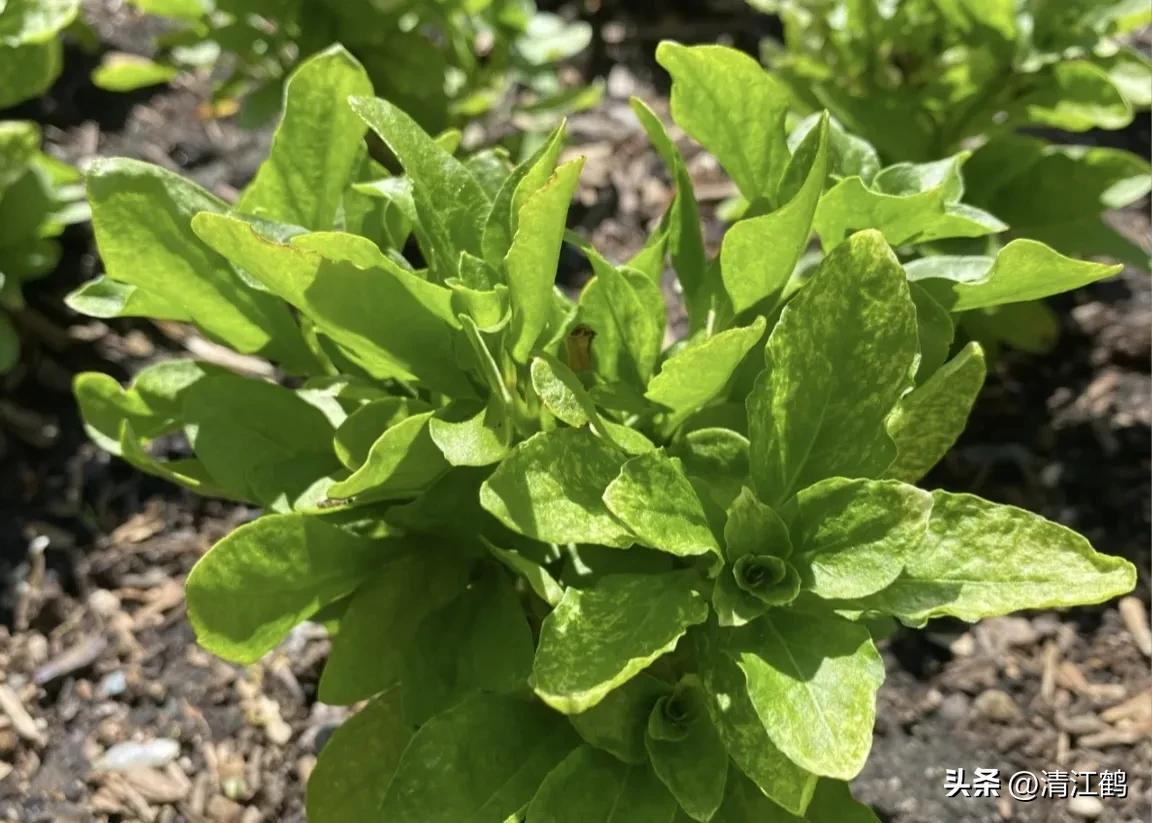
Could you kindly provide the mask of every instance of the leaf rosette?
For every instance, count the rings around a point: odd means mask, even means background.
[[[713,259],[706,254],[686,165],[658,119],[638,102],[635,110],[670,169],[676,196],[649,243],[634,259],[613,263],[565,228],[581,161],[561,162],[563,127],[516,167],[500,156],[459,157],[390,102],[374,97],[362,67],[338,47],[308,60],[292,77],[270,156],[236,204],[227,204],[168,172],[128,160],[104,160],[88,174],[94,223],[107,273],[72,297],[73,306],[190,322],[207,338],[273,365],[274,381],[189,361],[151,366],[125,388],[101,374],[80,375],[75,388],[91,436],[137,467],[203,493],[245,501],[268,511],[215,544],[188,576],[188,611],[202,645],[229,660],[256,661],[305,619],[324,624],[334,636],[319,695],[329,703],[369,702],[325,746],[308,791],[312,819],[423,821],[722,821],[875,819],[846,790],[867,759],[883,666],[869,627],[882,615],[916,626],[941,615],[964,619],[1107,600],[1133,587],[1132,566],[1098,554],[1075,532],[1011,506],[911,485],[940,459],[959,433],[985,374],[979,346],[953,346],[955,311],[1028,299],[1111,275],[1115,268],[1067,259],[1031,240],[1007,244],[989,269],[961,277],[948,267],[917,269],[917,238],[1000,230],[996,219],[960,208],[960,161],[889,172],[885,186],[842,191],[832,172],[836,129],[822,118],[795,142],[787,139],[783,90],[749,58],[728,49],[663,44],[657,56],[673,75],[672,115],[728,169],[750,204]],[[678,276],[691,324],[686,338],[665,348],[664,261]],[[565,241],[585,255],[593,280],[574,298],[553,283]],[[367,148],[370,130],[401,164],[394,175]],[[176,432],[188,450],[162,456],[149,445]],[[808,251],[814,231],[824,252]]]

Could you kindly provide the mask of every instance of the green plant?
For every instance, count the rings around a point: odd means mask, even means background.
[[[913,0],[893,4],[876,0],[750,0],[753,6],[779,14],[784,26],[784,44],[766,43],[763,58],[800,113],[826,109],[850,131],[873,144],[885,161],[927,161],[970,147],[976,151],[966,170],[969,200],[1008,221],[1019,234],[1043,241],[1070,255],[1105,255],[1146,267],[1148,256],[1101,221],[1101,211],[1130,204],[1148,193],[1151,179],[1146,158],[1114,148],[1056,145],[1019,129],[1058,129],[1070,132],[1123,128],[1152,103],[1152,63],[1136,49],[1117,40],[1152,21],[1147,3],[1117,0]]]
[[[356,0],[131,0],[141,11],[169,18],[181,27],[162,38],[159,61],[113,53],[94,74],[95,83],[117,91],[168,80],[180,70],[222,64],[228,68],[218,93],[223,102],[248,98],[246,114],[254,122],[277,111],[284,79],[298,61],[334,42],[343,43],[365,66],[378,92],[397,102],[428,131],[439,132],[503,104],[515,85],[529,89],[534,94],[521,112],[526,118],[593,104],[598,98],[599,88],[571,88],[560,81],[555,65],[583,50],[591,36],[589,25],[537,11],[534,0],[388,0],[379,3]]]
[[[8,0],[0,5],[0,110],[45,92],[59,75],[62,67],[61,33],[76,20],[80,7],[80,0]]]
[[[16,363],[19,353],[19,338],[10,316],[23,308],[22,284],[54,270],[61,254],[56,239],[66,225],[86,220],[87,209],[83,202],[84,191],[79,172],[40,151],[41,133],[34,123],[22,121],[0,121],[0,373],[7,372]]]
[[[193,322],[208,338],[277,363],[287,379],[278,385],[187,360],[148,367],[126,389],[105,374],[80,374],[75,393],[93,438],[138,467],[201,492],[263,505],[269,512],[223,538],[199,562],[187,580],[188,612],[202,646],[232,661],[255,662],[304,619],[326,624],[334,640],[318,691],[326,703],[368,702],[327,743],[307,789],[313,821],[667,821],[874,820],[847,792],[868,753],[882,665],[870,634],[885,616],[916,626],[943,614],[970,620],[1022,609],[1100,602],[1132,588],[1135,570],[1125,560],[1099,555],[1075,532],[1014,507],[911,485],[941,457],[961,428],[985,373],[977,344],[945,360],[948,314],[920,290],[960,304],[1006,302],[1108,276],[1115,268],[1073,261],[1025,240],[985,278],[910,280],[878,229],[848,226],[808,278],[787,284],[804,249],[832,158],[833,131],[823,118],[793,150],[733,51],[664,45],[660,60],[697,75],[719,60],[731,82],[696,97],[677,77],[676,118],[689,131],[711,124],[708,142],[758,207],[760,186],[776,205],[730,229],[718,259],[707,259],[683,162],[658,120],[638,101],[635,109],[673,169],[679,192],[648,248],[627,265],[614,265],[574,235],[596,274],[575,302],[552,284],[581,160],[558,165],[563,129],[516,169],[450,155],[393,104],[372,97],[366,73],[342,50],[308,60],[287,84],[285,113],[266,163],[233,207],[164,170],[129,160],[101,160],[88,177],[94,227],[108,274],[72,297],[77,308]],[[690,337],[664,349],[666,309],[657,280],[670,253],[691,314]],[[381,178],[362,148],[367,128],[389,145],[407,175]],[[160,459],[148,444],[182,432],[187,456]],[[415,269],[398,251],[413,235],[428,266]],[[762,115],[729,129],[740,110]]]

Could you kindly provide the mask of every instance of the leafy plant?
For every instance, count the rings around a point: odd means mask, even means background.
[[[67,225],[86,219],[87,209],[83,202],[84,191],[79,172],[40,151],[41,133],[34,123],[22,121],[0,121],[0,373],[7,372],[16,363],[19,353],[19,339],[10,315],[23,308],[22,284],[54,270],[60,255],[60,249],[55,239]]]
[[[27,99],[35,97],[47,90],[59,75],[62,67],[61,33],[76,20],[81,4],[80,0],[8,0],[0,5],[0,109],[7,108]]]
[[[372,97],[367,72],[339,48],[307,60],[287,84],[286,109],[268,159],[235,205],[224,204],[177,175],[133,160],[103,160],[89,173],[89,197],[106,275],[71,298],[81,310],[188,321],[213,340],[276,363],[287,379],[275,384],[187,360],[150,366],[126,389],[102,373],[78,376],[76,394],[92,437],[136,466],[198,491],[261,505],[269,512],[220,540],[187,579],[188,613],[203,646],[232,661],[255,662],[304,619],[324,623],[334,636],[318,697],[336,705],[368,701],[326,744],[307,791],[313,821],[731,821],[876,819],[846,788],[867,757],[883,667],[871,636],[878,616],[918,625],[944,614],[964,619],[1103,601],[1134,586],[1133,566],[1096,553],[1077,533],[1011,506],[912,485],[942,456],[960,430],[985,373],[978,344],[947,358],[948,307],[1005,303],[1109,275],[1116,268],[1068,260],[1034,242],[1007,246],[986,276],[961,280],[929,273],[912,280],[869,215],[837,204],[824,231],[828,254],[805,279],[790,279],[820,209],[833,202],[836,133],[823,118],[790,150],[783,127],[784,104],[772,105],[734,51],[663,45],[659,59],[676,74],[673,113],[722,160],[760,214],[730,228],[718,258],[707,257],[683,161],[659,122],[638,100],[635,109],[673,170],[678,195],[647,249],[623,266],[612,263],[571,233],[596,275],[574,302],[552,284],[581,160],[558,164],[564,129],[513,170],[492,154],[458,160],[391,103]],[[689,338],[664,348],[666,310],[658,280],[670,256],[691,314]],[[387,177],[364,156],[365,131],[372,130],[404,165],[404,177]],[[188,450],[167,460],[149,445],[182,433]],[[682,80],[723,66],[708,95]],[[413,236],[425,267],[399,253]]]
[[[826,0],[750,0],[753,6],[779,14],[784,26],[784,44],[765,43],[764,58],[800,113],[826,109],[851,132],[873,144],[884,161],[928,161],[969,147],[976,151],[966,170],[969,200],[1008,221],[1019,234],[1046,242],[1068,255],[1106,255],[1146,267],[1148,256],[1100,220],[1102,210],[1126,206],[1147,194],[1152,183],[1146,158],[1114,148],[1058,145],[1019,129],[1058,129],[1068,132],[1125,128],[1136,112],[1152,106],[1152,62],[1120,38],[1152,22],[1148,4],[1123,0],[912,0],[905,2]]]
[[[587,23],[570,23],[553,14],[537,11],[534,0],[394,0],[373,3],[350,0],[132,0],[138,10],[170,19],[180,27],[162,38],[160,60],[112,53],[94,75],[96,84],[119,91],[168,80],[181,70],[224,64],[228,71],[218,93],[225,108],[247,95],[247,115],[251,121],[273,114],[279,105],[284,78],[298,61],[334,42],[342,42],[364,65],[377,90],[402,107],[427,130],[437,133],[502,104],[517,84],[531,90],[535,97],[522,112],[524,118],[593,104],[598,98],[598,89],[573,89],[560,81],[555,65],[585,49],[592,34]]]

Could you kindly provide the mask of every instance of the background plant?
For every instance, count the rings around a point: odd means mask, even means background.
[[[362,62],[377,89],[401,106],[427,130],[437,133],[506,103],[515,87],[530,91],[522,115],[539,117],[596,103],[599,89],[567,86],[557,74],[557,64],[583,50],[592,36],[588,25],[537,10],[534,0],[394,0],[372,3],[343,0],[134,0],[133,5],[146,13],[159,15],[177,24],[177,29],[161,38],[159,61],[113,53],[93,75],[97,85],[118,90],[165,81],[181,70],[222,64],[225,78],[216,91],[225,109],[243,99],[246,118],[255,123],[279,110],[284,79],[297,62],[333,42],[342,42]]]
[[[1009,303],[1109,276],[1116,268],[1071,260],[1024,240],[977,277],[910,276],[867,216],[848,214],[821,230],[821,208],[834,191],[835,133],[825,117],[789,148],[782,107],[760,108],[755,130],[725,127],[766,98],[738,53],[666,44],[658,55],[676,78],[673,115],[724,163],[758,214],[730,228],[717,259],[704,254],[683,161],[656,118],[637,100],[635,109],[678,181],[676,198],[647,248],[626,265],[613,264],[572,234],[596,274],[575,302],[552,285],[581,160],[559,163],[563,129],[514,170],[493,152],[460,161],[373,90],[363,67],[339,48],[309,59],[288,82],[285,112],[268,159],[235,205],[224,204],[173,173],[131,160],[102,160],[89,175],[89,197],[106,275],[71,298],[81,310],[188,321],[218,343],[274,361],[288,379],[277,385],[186,360],[153,365],[125,389],[104,374],[81,374],[76,393],[92,437],[136,466],[202,492],[263,505],[269,512],[221,540],[188,578],[189,614],[202,645],[233,661],[256,661],[303,619],[325,623],[334,637],[318,696],[327,703],[369,702],[326,745],[308,788],[312,819],[528,821],[874,819],[846,790],[870,749],[875,693],[884,673],[870,633],[884,615],[916,626],[943,614],[969,620],[1019,609],[1099,602],[1133,587],[1131,564],[1096,554],[1080,535],[1016,508],[913,486],[958,434],[984,375],[979,345],[939,357],[949,307]],[[691,314],[689,338],[665,349],[666,309],[657,280],[670,256]],[[815,220],[829,253],[805,279],[792,279]],[[390,178],[365,155],[367,129],[386,143],[406,172]],[[187,454],[166,459],[149,449],[174,433],[187,438]],[[426,264],[418,268],[399,252],[412,236]]]
[[[39,95],[47,90],[60,74],[62,67],[62,32],[76,21],[80,8],[80,0],[8,0],[0,5],[0,110]]]
[[[751,0],[752,5],[779,15],[784,27],[783,44],[765,43],[764,58],[801,113],[826,109],[850,131],[874,145],[884,162],[932,160],[970,147],[976,150],[967,167],[968,199],[1008,222],[1021,235],[1039,239],[1070,255],[1105,255],[1146,267],[1147,255],[1101,221],[1102,211],[1126,206],[1147,194],[1150,180],[1147,159],[1113,147],[1057,145],[1040,136],[1054,129],[1075,133],[1096,129],[1122,129],[1152,103],[1152,62],[1122,38],[1152,22],[1147,4],[1117,1],[923,0],[895,3],[878,2]]]
[[[87,209],[83,202],[84,191],[79,172],[40,151],[41,133],[34,123],[22,121],[0,121],[0,310],[0,372],[8,371],[16,363],[19,353],[19,338],[12,319],[13,314],[23,308],[22,285],[31,279],[45,275],[55,269],[61,249],[55,239],[67,225],[87,219]]]

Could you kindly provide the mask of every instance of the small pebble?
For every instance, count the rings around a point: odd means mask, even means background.
[[[976,646],[975,639],[971,633],[965,633],[955,640],[948,648],[955,657],[969,657],[975,652]]]
[[[119,598],[113,592],[102,589],[96,589],[89,594],[88,599],[88,605],[94,614],[107,619],[121,611],[121,603]]]
[[[119,743],[108,749],[95,765],[98,770],[117,771],[145,767],[161,767],[176,759],[180,752],[180,743],[175,740],[163,738],[145,742],[129,742]]]
[[[960,722],[967,716],[969,709],[969,700],[964,694],[950,694],[943,698],[938,709],[939,715],[943,718],[954,723]]]
[[[126,690],[127,684],[127,680],[123,671],[114,671],[104,676],[101,680],[97,688],[97,693],[100,698],[108,698],[117,696],[121,694]]]
[[[1101,815],[1104,810],[1104,806],[1102,802],[1099,798],[1090,796],[1078,795],[1070,800],[1068,804],[1068,811],[1073,815],[1088,819],[1094,819]]]

